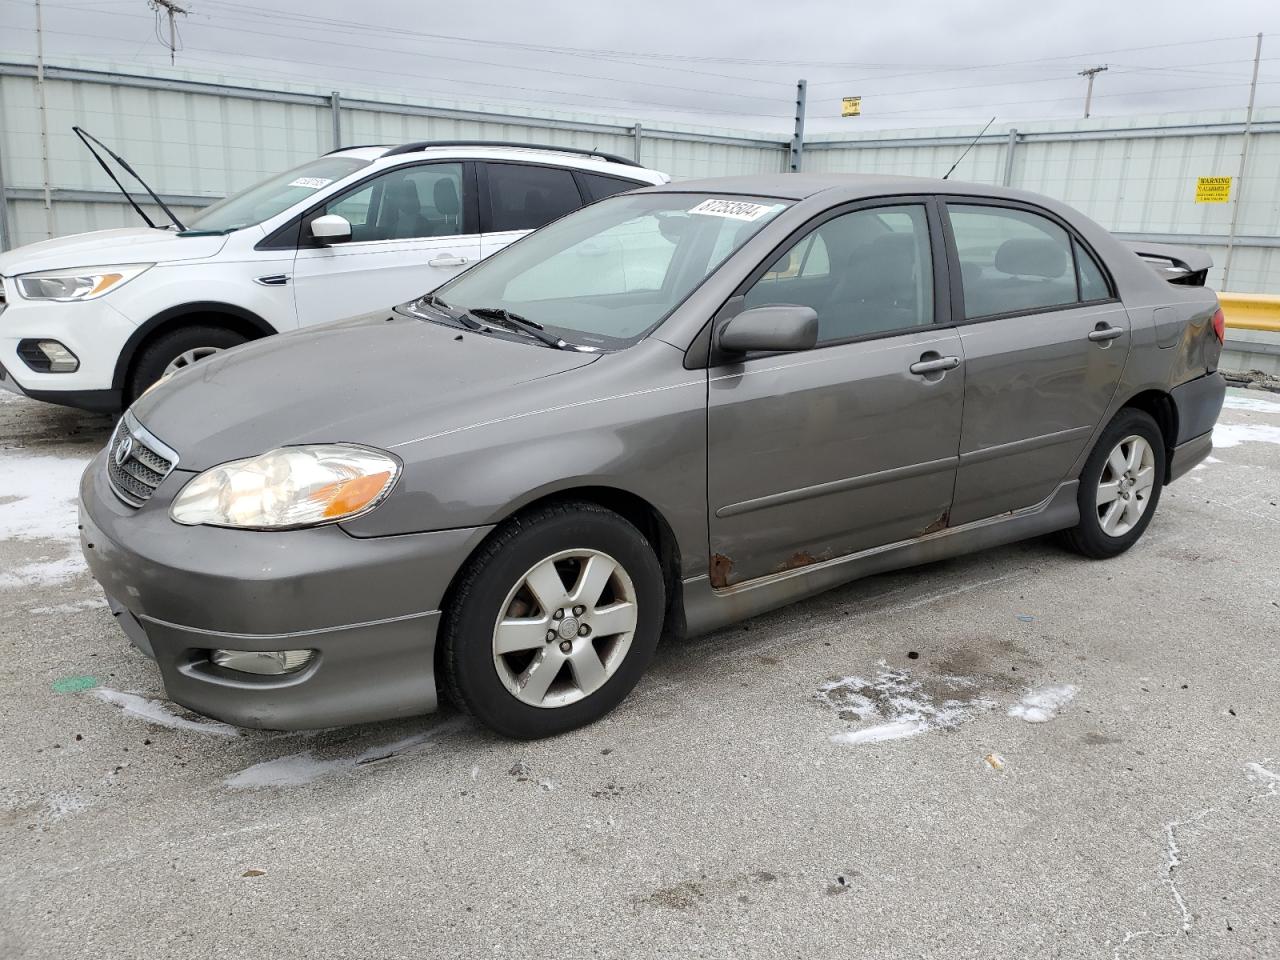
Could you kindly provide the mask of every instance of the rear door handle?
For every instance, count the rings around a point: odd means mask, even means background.
[[[444,256],[428,260],[428,265],[435,267],[446,267],[461,266],[465,265],[469,262],[468,258],[459,256]]]
[[[910,365],[909,369],[910,373],[920,375],[937,372],[942,372],[952,370],[960,365],[960,358],[955,356],[946,356],[927,360],[923,359]]]
[[[1093,342],[1107,342],[1121,337],[1125,332],[1124,328],[1117,326],[1100,326],[1087,335],[1089,340]]]

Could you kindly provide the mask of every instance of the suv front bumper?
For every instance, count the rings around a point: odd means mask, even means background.
[[[81,546],[92,573],[130,640],[157,662],[167,697],[196,712],[237,725],[273,729],[302,729],[359,723],[432,712],[437,702],[434,666],[435,637],[445,590],[456,571],[491,527],[357,539],[335,526],[290,531],[268,532],[180,526],[168,517],[169,501],[191,474],[173,473],[142,508],[127,507],[109,490],[101,454],[87,468],[80,487]],[[212,649],[246,650],[310,649],[317,652],[297,673],[263,676],[224,669],[209,660]]]

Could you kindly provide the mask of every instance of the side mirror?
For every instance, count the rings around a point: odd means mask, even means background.
[[[722,351],[734,353],[794,351],[811,349],[816,345],[818,336],[818,316],[815,310],[806,306],[785,304],[756,307],[732,317],[721,329],[716,343]]]
[[[324,244],[332,244],[345,242],[350,240],[352,234],[350,222],[344,217],[334,214],[329,214],[318,217],[311,221],[311,233],[314,238]]]

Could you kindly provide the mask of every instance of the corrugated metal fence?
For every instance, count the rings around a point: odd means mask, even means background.
[[[41,136],[41,101],[32,64],[0,63],[0,189],[8,201],[0,205],[0,245],[15,246],[47,237],[135,223],[135,216],[70,131],[72,124],[82,125],[129,159],[180,215],[342,144],[391,143],[425,139],[519,140],[597,149],[627,155],[679,178],[781,171],[787,167],[789,143],[780,136],[610,122],[574,114],[518,115],[380,99],[61,67],[46,67],[43,99],[47,139]],[[1197,176],[1236,176],[1243,135],[1242,111],[1210,115],[1028,124],[983,136],[953,175],[958,179],[1016,186],[1055,196],[1084,211],[1123,237],[1198,245],[1210,250],[1217,266],[1209,282],[1220,285],[1234,203],[1195,203]],[[1239,209],[1229,285],[1238,292],[1280,291],[1280,112],[1260,111],[1255,118]],[[970,141],[973,133],[957,129],[810,137],[803,145],[805,171],[878,172],[940,177]],[[45,146],[51,204],[45,207]]]

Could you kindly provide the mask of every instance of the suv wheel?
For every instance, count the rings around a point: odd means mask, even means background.
[[[1078,501],[1081,515],[1078,525],[1066,533],[1067,546],[1086,556],[1099,559],[1116,556],[1128,549],[1140,538],[1151,520],[1160,498],[1165,472],[1166,451],[1163,435],[1152,417],[1140,409],[1127,408],[1121,410],[1102,433],[1081,474]]]
[[[442,679],[451,700],[500,734],[525,739],[554,735],[591,722],[611,711],[631,691],[649,663],[658,640],[665,608],[662,572],[653,548],[637,529],[618,515],[592,503],[569,503],[542,508],[506,523],[469,563],[453,595],[441,632]]]
[[[162,377],[216,353],[247,342],[248,337],[224,327],[201,324],[183,327],[163,335],[146,346],[139,356],[127,386],[125,401],[130,404]]]

